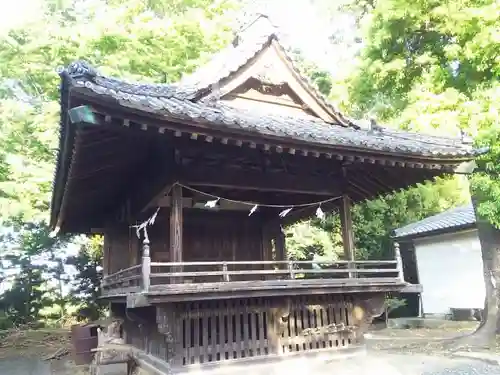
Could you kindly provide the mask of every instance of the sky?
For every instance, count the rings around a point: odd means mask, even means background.
[[[41,0],[0,0],[0,9],[3,9],[0,13],[0,32],[19,25],[28,20],[32,19],[36,17],[38,13],[40,8]]]
[[[290,0],[289,4],[294,6],[283,7],[284,0],[266,0],[269,5],[269,15],[281,30],[289,35],[290,40],[289,42],[301,50],[307,58],[317,63],[320,67],[329,71],[334,75],[338,74],[337,70],[340,69],[340,62],[347,52],[343,44],[333,46],[329,39],[330,36],[335,33],[341,33],[344,38],[354,34],[355,30],[354,18],[347,14],[336,13],[334,17],[332,12],[325,11],[325,7],[311,5],[315,1],[307,0]],[[329,0],[334,4],[336,0]]]

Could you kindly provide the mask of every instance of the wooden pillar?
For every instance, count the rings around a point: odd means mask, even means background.
[[[354,240],[352,223],[351,210],[351,201],[348,195],[344,194],[342,198],[340,210],[340,216],[341,222],[344,253],[346,260],[351,261],[355,260],[354,251]]]
[[[275,242],[276,254],[276,260],[279,261],[283,261],[288,260],[288,257],[286,251],[285,235],[281,227],[281,225],[280,224],[276,230]]]
[[[170,258],[172,262],[182,262],[183,260],[182,242],[183,238],[183,218],[182,195],[182,187],[178,185],[174,185],[172,189],[171,196],[170,226]],[[182,272],[182,267],[175,267],[174,272]],[[175,282],[182,282],[177,277]]]
[[[129,266],[134,266],[139,264],[139,260],[138,258],[140,253],[139,244],[137,237],[134,230],[131,228],[129,228],[128,238],[129,256]]]
[[[343,194],[342,197],[340,209],[340,215],[342,232],[342,236],[344,252],[345,260],[349,261],[348,265],[348,269],[352,269],[357,266],[353,263],[349,263],[355,260],[354,249],[354,242],[352,221],[351,212],[351,200],[347,194]],[[356,277],[356,274],[352,272],[348,272],[349,278]]]
[[[268,222],[264,222],[261,229],[262,237],[262,243],[261,248],[262,246],[261,261],[273,261],[273,246],[272,242],[273,238],[271,229],[272,229]],[[274,269],[274,264],[265,264],[263,267],[264,270],[270,270]],[[272,275],[263,275],[262,279],[264,280],[268,279],[272,279]]]
[[[269,225],[265,225],[268,223],[264,223],[262,229],[262,253],[261,260],[266,261],[271,261],[273,260],[272,253],[272,233],[270,229],[271,229]]]

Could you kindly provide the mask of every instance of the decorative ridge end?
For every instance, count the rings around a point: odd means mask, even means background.
[[[278,39],[279,30],[278,26],[273,23],[268,15],[262,12],[253,12],[245,15],[245,20],[240,23],[240,27],[235,30],[233,39],[232,43],[233,47],[238,46],[249,34],[252,39],[256,37],[261,37],[274,38]]]
[[[85,78],[89,80],[94,80],[98,75],[97,71],[91,64],[84,60],[78,60],[73,62],[66,68],[59,68],[58,71],[59,75],[66,74],[73,78]]]
[[[460,135],[462,144],[467,145],[472,145],[474,142],[473,138],[466,132],[462,129],[460,129]]]

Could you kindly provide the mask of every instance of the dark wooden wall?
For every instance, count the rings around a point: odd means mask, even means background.
[[[104,257],[103,266],[105,274],[111,274],[123,269],[127,268],[140,262],[139,253],[139,242],[135,233],[135,230],[127,227],[125,224],[121,226],[112,227],[108,227],[104,235],[104,244],[103,255]]]
[[[265,230],[265,221],[257,215],[251,217],[245,212],[209,212],[198,210],[185,210],[183,226],[183,261],[254,261],[266,259],[270,259],[269,244],[270,239]],[[121,269],[140,263],[142,254],[134,229],[128,229],[124,223],[121,227],[110,228],[106,231],[105,238],[105,264],[108,263],[109,273],[117,272]],[[169,211],[166,207],[159,214],[154,224],[147,229],[150,238],[151,258],[152,262],[167,262],[172,261],[170,255],[170,240]]]

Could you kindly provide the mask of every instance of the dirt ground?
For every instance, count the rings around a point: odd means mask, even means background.
[[[451,322],[449,325],[445,323],[441,326],[432,329],[428,328],[402,329],[380,328],[375,327],[366,335],[368,350],[412,354],[443,355],[449,354],[446,345],[453,338],[471,333],[474,331],[478,324],[477,322]],[[497,336],[497,343],[494,352],[500,354],[500,336]],[[464,347],[464,352],[468,349]]]
[[[88,375],[87,368],[80,366],[75,366],[71,360],[71,356],[67,355],[58,360],[48,361],[42,360],[64,348],[71,349],[69,330],[47,330],[21,331],[13,330],[0,332],[0,373],[5,374],[4,370],[8,367],[14,368],[17,366],[20,370],[12,371],[12,375]],[[457,325],[455,321],[451,326],[445,325],[431,329],[426,328],[410,329],[391,329],[374,327],[367,335],[367,352],[372,353],[378,353],[385,355],[404,355],[411,354],[415,355],[440,356],[446,355],[443,345],[443,339],[447,339],[472,332],[475,328],[477,323],[467,322]],[[115,375],[122,374],[111,369],[106,373]],[[497,347],[497,351],[500,355],[500,338]]]
[[[0,359],[13,356],[28,357],[36,357],[43,358],[52,354],[61,348],[70,348],[70,338],[69,331],[64,329],[25,330],[14,330],[0,331]]]

